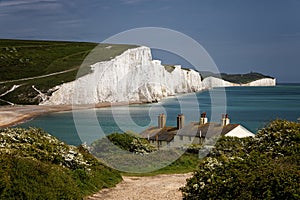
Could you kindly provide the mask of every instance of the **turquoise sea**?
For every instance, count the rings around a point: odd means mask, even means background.
[[[157,125],[157,114],[162,113],[167,114],[167,125],[172,126],[176,125],[176,115],[182,112],[185,116],[185,122],[186,124],[192,121],[198,121],[200,112],[206,112],[210,121],[213,117],[214,122],[220,119],[221,114],[228,113],[232,123],[237,123],[241,124],[254,133],[258,130],[263,127],[271,120],[279,118],[295,121],[300,117],[300,84],[280,84],[274,87],[239,87],[219,88],[194,94],[182,95],[175,97],[165,99],[158,103],[138,105],[123,106],[110,108],[104,108],[88,110],[75,111],[77,124],[80,123],[79,134],[75,126],[72,112],[67,112],[53,113],[41,116],[22,124],[17,125],[21,127],[39,127],[69,144],[78,145],[84,142],[90,142],[100,137],[99,128],[106,134],[131,130],[135,132],[140,132],[149,126],[153,126]]]

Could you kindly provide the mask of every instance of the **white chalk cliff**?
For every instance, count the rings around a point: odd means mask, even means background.
[[[218,87],[228,87],[245,86],[275,86],[276,84],[276,79],[272,78],[263,78],[258,80],[243,84],[234,83],[223,80],[219,78],[213,77],[207,77],[202,81],[202,85],[203,89],[208,89]]]
[[[243,84],[240,86],[275,86],[276,84],[276,79],[270,78],[264,78],[262,79],[258,79],[260,80],[253,81],[249,83]]]
[[[181,93],[196,92],[202,90],[201,77],[199,73],[193,70],[187,70],[181,69],[181,66],[177,65],[171,73],[167,71],[160,61],[156,60],[152,60],[151,51],[149,47],[137,47],[139,48],[130,49],[124,52],[120,55],[109,61],[99,62],[91,66],[93,71],[93,72],[77,79],[74,81],[60,85],[58,90],[53,93],[48,100],[42,102],[41,104],[48,105],[75,104],[93,104],[103,102],[118,102],[129,101],[150,102],[157,101],[164,97]]]
[[[91,66],[92,72],[75,80],[76,81],[65,83],[56,87],[56,91],[40,104],[47,105],[80,104],[94,104],[104,102],[126,102],[130,101],[139,102],[149,102],[158,101],[165,97],[181,93],[197,92],[206,89],[216,87],[239,86],[239,84],[234,84],[224,80],[212,77],[206,78],[202,81],[199,73],[191,69],[190,70],[182,69],[180,65],[175,65],[173,71],[168,72],[159,60],[152,60],[151,52],[150,48],[144,46],[126,50],[126,51],[111,60],[96,63]],[[264,85],[266,86],[275,85],[275,79],[263,79],[252,82],[246,85],[255,86]]]

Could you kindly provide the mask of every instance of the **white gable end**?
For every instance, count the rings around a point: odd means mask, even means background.
[[[255,134],[254,134],[242,126],[240,125],[238,126],[226,134],[224,135],[227,136],[236,137],[240,138],[249,137],[255,137]]]

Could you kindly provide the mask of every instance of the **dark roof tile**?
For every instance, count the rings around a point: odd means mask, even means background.
[[[238,126],[240,125],[238,124],[229,124],[225,126],[222,126],[218,123],[208,123],[200,125],[199,123],[193,122],[188,125],[182,128],[178,133],[178,135],[187,136],[205,137],[210,137],[220,135],[224,135],[231,131]]]
[[[152,127],[147,129],[141,133],[142,137],[146,138],[147,139],[149,138],[151,140],[165,141],[169,142],[173,140],[174,136],[177,134],[178,130],[176,127],[166,127],[159,129],[161,128],[156,127]]]

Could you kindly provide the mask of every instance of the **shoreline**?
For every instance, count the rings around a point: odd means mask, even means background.
[[[104,103],[100,103],[93,105],[25,105],[5,106],[1,106],[0,109],[0,128],[5,128],[20,124],[39,116],[51,113],[58,112],[77,110],[82,110],[98,108],[105,108],[109,107],[120,106],[140,104],[147,104],[143,102],[118,102],[114,103],[106,102],[102,102]]]
[[[57,112],[88,109],[100,108],[104,108],[116,106],[135,105],[141,104],[158,103],[162,101],[154,102],[148,102],[134,101],[132,102],[104,102],[96,104],[82,105],[22,105],[4,106],[0,106],[0,128],[5,128],[21,124],[36,117],[47,114]],[[160,100],[170,99],[175,97],[178,95],[187,95],[191,93],[177,93],[179,94],[172,95],[165,97]],[[209,90],[213,88],[204,88],[203,90],[192,93],[201,93]],[[250,87],[248,86],[228,86],[231,87]],[[257,87],[256,85],[251,87]],[[270,87],[277,86],[275,85]]]

